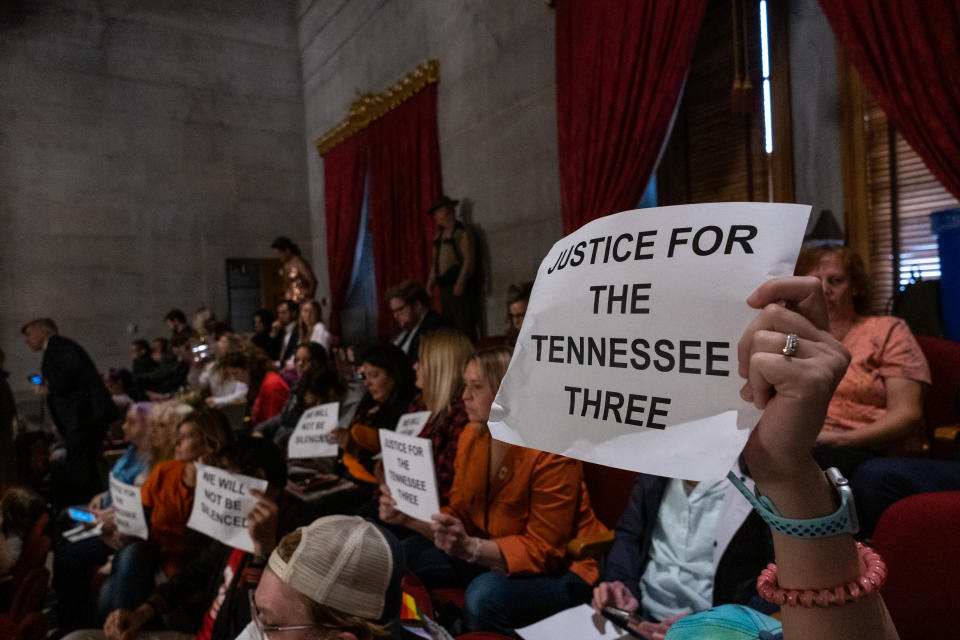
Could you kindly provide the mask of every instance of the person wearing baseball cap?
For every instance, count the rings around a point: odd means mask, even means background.
[[[282,640],[294,640],[302,634],[313,639],[332,640],[374,640],[388,638],[396,640],[416,637],[401,626],[400,616],[404,567],[402,551],[396,538],[386,530],[360,517],[336,515],[321,518],[286,535],[271,554],[257,589],[250,595],[251,623],[239,637],[266,640],[277,637],[276,632],[284,632]]]

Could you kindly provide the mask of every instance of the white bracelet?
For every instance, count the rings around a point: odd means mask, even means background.
[[[470,556],[467,560],[468,563],[475,564],[478,560],[480,556],[480,552],[482,540],[476,536],[474,539],[476,543],[472,552]]]

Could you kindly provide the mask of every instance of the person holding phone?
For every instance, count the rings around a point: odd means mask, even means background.
[[[107,427],[117,416],[117,409],[95,365],[85,350],[76,342],[59,335],[57,325],[49,318],[37,318],[25,324],[21,330],[26,344],[33,352],[43,352],[41,371],[43,381],[34,387],[35,393],[45,397],[58,432],[65,441],[66,455],[64,463],[54,470],[53,501],[61,507],[86,502],[103,487],[99,471],[101,443]]]
[[[90,525],[100,524],[102,531],[101,535],[72,542],[64,540],[54,549],[54,563],[53,586],[59,597],[58,610],[58,621],[60,629],[67,631],[91,624],[93,620],[92,611],[96,608],[90,597],[89,578],[94,570],[106,563],[111,554],[125,545],[129,540],[116,530],[111,496],[109,490],[94,496],[84,508],[72,507],[67,510],[70,519]],[[122,428],[128,447],[114,465],[110,473],[116,479],[127,484],[138,484],[149,469],[148,465],[151,434],[148,424],[148,417],[152,407],[151,403],[136,403],[128,409]]]
[[[822,471],[812,453],[833,393],[843,377],[850,359],[850,353],[830,332],[826,302],[818,279],[811,277],[777,278],[762,284],[746,301],[760,312],[747,328],[738,345],[739,375],[746,380],[740,397],[764,411],[742,454],[755,482],[754,491],[737,487],[772,530],[776,564],[764,570],[757,581],[760,598],[780,606],[783,637],[828,640],[895,640],[898,636],[879,592],[887,570],[881,559],[866,547],[858,546],[852,535],[856,532],[855,506],[837,470]],[[724,628],[728,634],[742,627],[745,611],[721,607],[672,622],[662,620],[659,627],[634,619],[626,625],[648,640],[680,640],[708,637]],[[749,616],[756,631],[756,616]],[[732,475],[733,484],[744,484]]]

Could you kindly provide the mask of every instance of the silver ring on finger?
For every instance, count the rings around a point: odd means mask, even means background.
[[[799,349],[799,336],[795,333],[789,333],[786,338],[784,346],[781,351],[785,357],[792,357],[796,355]]]

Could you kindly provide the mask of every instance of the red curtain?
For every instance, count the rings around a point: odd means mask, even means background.
[[[340,314],[348,292],[357,242],[367,167],[367,155],[366,132],[362,132],[349,138],[325,154],[323,158],[327,256],[331,301],[328,326],[332,334],[339,337],[341,333]]]
[[[564,233],[569,233],[598,217],[635,207],[657,164],[683,87],[707,0],[560,0],[556,7],[556,55],[560,180]]]
[[[960,199],[960,2],[956,0],[925,0],[903,1],[871,0],[819,0],[839,42],[895,128],[914,149],[941,183]]]
[[[428,274],[433,228],[432,219],[426,214],[432,202],[442,191],[440,157],[437,123],[437,84],[431,84],[370,126],[370,178],[369,211],[372,234],[378,298],[379,319],[378,326],[381,339],[387,339],[394,328],[383,296],[388,287],[407,279],[424,282]]]

